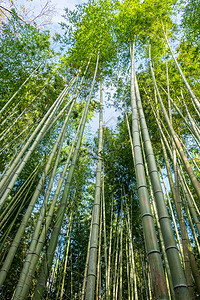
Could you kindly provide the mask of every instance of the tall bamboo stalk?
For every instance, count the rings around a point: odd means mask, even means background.
[[[109,243],[108,260],[108,273],[107,271],[108,277],[108,296],[110,300],[111,296],[111,278],[110,280],[111,274],[110,276],[111,272],[111,257],[112,243],[113,227],[113,212],[114,200],[112,196],[111,214],[110,231]]]
[[[129,257],[130,257],[129,253],[128,238],[126,235],[126,258],[127,266],[126,264],[127,273],[128,289],[128,300],[133,300],[133,287],[131,287],[130,282],[130,271],[129,264],[130,266],[130,261]]]
[[[95,193],[93,209],[92,216],[93,214],[92,236],[91,235],[90,253],[89,257],[88,270],[86,288],[86,292],[85,299],[88,300],[94,299],[95,287],[96,276],[97,260],[97,253],[99,236],[99,224],[100,208],[100,204],[101,182],[102,161],[103,139],[103,110],[102,106],[103,100],[102,81],[100,84],[100,103],[99,126],[99,135],[98,156],[97,167],[96,180]]]
[[[120,256],[119,262],[120,266],[119,279],[120,283],[119,284],[119,300],[122,300],[123,298],[123,282],[122,284],[123,280],[123,202],[121,198],[121,220],[120,237],[120,254],[119,258]]]
[[[149,199],[148,191],[146,181],[143,161],[140,141],[139,130],[138,113],[136,101],[135,88],[135,80],[134,57],[134,44],[133,46],[133,50],[131,46],[131,95],[132,117],[132,131],[134,151],[135,166],[137,186],[141,212],[144,231],[144,237],[146,244],[146,248],[150,263],[152,280],[153,289],[154,293],[154,297],[161,299],[168,299],[168,294],[163,267],[162,263],[153,220]]]
[[[99,293],[101,289],[101,276],[100,271],[101,255],[101,244],[102,228],[102,213],[103,215],[102,208],[102,201],[101,204],[101,208],[100,217],[99,234],[99,242],[98,253],[97,270],[96,288],[96,300],[99,300],[101,296],[101,294]]]
[[[169,277],[170,281],[170,273],[171,273],[174,290],[176,295],[177,299],[184,299],[188,298],[188,292],[187,285],[184,273],[182,267],[172,228],[166,205],[165,204],[164,197],[159,177],[155,159],[148,131],[141,100],[138,86],[136,76],[135,77],[136,93],[137,101],[137,105],[139,114],[141,129],[142,136],[144,143],[144,148],[147,160],[148,168],[152,186],[153,192],[155,198],[159,221],[165,247],[167,258],[171,272],[168,271]]]
[[[81,294],[81,300],[84,300],[85,296],[86,279],[87,277],[88,264],[89,260],[89,253],[91,240],[92,226],[92,217],[91,220],[90,233],[89,235],[88,246],[86,260],[84,274],[82,289]]]
[[[63,298],[64,291],[64,287],[66,275],[67,268],[68,256],[70,244],[71,234],[72,226],[72,222],[73,212],[72,210],[70,217],[70,221],[69,219],[70,224],[69,231],[69,235],[67,245],[65,257],[64,266],[63,273],[62,282],[60,296],[60,300],[64,299]]]
[[[104,250],[105,266],[105,284],[106,292],[105,290],[106,296],[106,300],[108,300],[108,266],[107,249],[107,245],[106,228],[106,215],[105,202],[104,185],[104,167],[103,165],[103,169],[102,184],[102,198],[103,214],[103,226],[104,242]]]

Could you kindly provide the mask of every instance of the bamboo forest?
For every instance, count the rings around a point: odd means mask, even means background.
[[[38,25],[39,16],[30,20],[24,6],[22,11],[7,7],[3,1],[0,6],[0,206],[0,298],[4,300],[42,299],[131,300],[177,299],[181,300],[200,299],[200,0],[86,0],[76,2],[75,8],[63,7],[62,19],[53,35],[47,27]],[[109,126],[108,118],[112,119],[115,113],[115,126]]]

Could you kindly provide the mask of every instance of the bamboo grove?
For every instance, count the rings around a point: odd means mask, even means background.
[[[58,53],[51,49],[49,31],[40,31],[35,25],[23,22],[14,11],[1,25],[0,95],[1,99],[0,114],[1,131],[0,136],[0,242],[0,291],[1,299],[129,299],[200,299],[200,210],[200,168],[199,164],[200,128],[200,107],[199,68],[200,64],[198,15],[200,6],[194,1],[152,0],[92,1],[76,6],[74,12],[66,9],[62,26],[63,34],[56,34],[55,41],[61,46],[62,52]],[[107,104],[112,105],[120,114],[115,129],[108,128],[104,119],[104,113]],[[96,112],[99,117],[98,129],[94,137],[90,130],[91,119]]]

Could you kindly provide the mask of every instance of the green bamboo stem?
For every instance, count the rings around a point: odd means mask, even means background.
[[[18,107],[20,103],[17,103],[15,107],[14,107],[10,113],[1,123],[1,127],[3,128],[3,126],[6,122],[10,121],[15,114],[16,112],[17,114],[17,107]]]
[[[136,300],[138,300],[138,293],[137,284],[136,271],[134,255],[133,246],[133,240],[130,226],[130,221],[129,210],[127,206],[127,226],[129,241],[130,256],[131,270],[131,277],[132,275],[131,281],[133,281],[133,284],[130,285],[134,286],[134,287],[132,291],[132,297]]]
[[[200,112],[200,103],[198,99],[197,99],[188,82],[182,71],[180,66],[175,56],[171,47],[167,38],[167,36],[164,30],[163,28],[163,30],[166,42],[169,48],[172,55],[174,61],[181,76],[185,84],[185,85],[189,92],[199,112]]]
[[[200,200],[200,185],[196,178],[194,173],[191,167],[186,155],[185,154],[178,137],[176,133],[171,125],[168,115],[164,106],[159,92],[157,86],[156,82],[152,65],[151,60],[151,56],[150,49],[149,47],[149,52],[150,64],[151,72],[154,85],[162,111],[166,121],[169,129],[173,138],[177,148],[179,152],[184,165],[187,172],[193,185],[193,186],[198,197]]]
[[[35,99],[32,99],[32,100],[28,105],[21,113],[17,118],[15,118],[14,122],[6,129],[0,134],[0,141],[4,139],[3,138],[7,135],[6,134],[10,132],[12,128],[17,122],[24,114],[28,109],[37,97],[37,96],[33,98]]]
[[[131,287],[130,280],[130,272],[129,267],[130,261],[129,257],[130,257],[128,249],[129,249],[128,246],[128,239],[126,235],[126,258],[127,266],[126,264],[127,273],[128,289],[128,300],[132,300],[134,299],[133,296],[133,287]]]
[[[173,283],[170,269],[167,255],[165,250],[165,246],[161,228],[160,224],[159,219],[158,213],[156,205],[156,201],[151,182],[149,172],[145,155],[144,150],[143,148],[143,154],[147,176],[149,186],[150,190],[150,193],[152,201],[153,211],[155,216],[156,222],[158,229],[159,236],[162,250],[163,257],[164,259],[167,276],[166,281],[168,281],[169,287],[170,287],[169,294],[170,299],[175,299],[175,295]]]
[[[104,249],[105,265],[105,278],[106,294],[106,300],[108,300],[108,266],[107,249],[107,245],[106,228],[106,215],[105,202],[104,185],[104,165],[103,167],[102,184],[102,197],[103,213],[103,226],[104,242]]]
[[[57,154],[52,173],[50,179],[45,196],[43,202],[37,222],[30,246],[29,247],[30,257],[33,252],[35,248],[37,243],[40,230],[47,209],[47,205],[50,194],[58,164],[62,147],[64,139],[67,123],[71,114],[72,109],[74,103],[72,103],[67,116],[63,124],[60,134],[58,138],[59,146],[57,152]],[[17,285],[13,299],[17,299],[19,298],[24,286],[24,282],[26,279],[26,277],[30,263],[29,253],[28,253],[21,273],[20,278]]]
[[[92,236],[91,237],[90,252],[88,266],[88,272],[87,277],[86,290],[85,299],[87,300],[94,299],[95,288],[96,274],[96,270],[97,254],[99,235],[98,237],[99,229],[100,204],[101,182],[102,161],[103,141],[103,110],[102,106],[103,100],[102,87],[102,83],[101,81],[100,88],[100,103],[99,126],[99,138],[98,155],[97,168],[96,179],[95,194],[92,214],[93,214]]]
[[[130,142],[131,144],[131,148],[133,160],[133,164],[134,162],[134,150],[132,138],[131,133],[130,127],[128,119],[127,113],[125,113],[126,117],[127,126],[129,135]]]
[[[73,211],[70,216],[70,222],[69,235],[67,244],[67,248],[66,251],[64,264],[63,275],[61,288],[60,297],[59,296],[60,300],[64,299],[63,298],[64,292],[64,288],[66,273],[67,268],[68,256],[70,244],[71,235],[72,225],[72,221]]]
[[[114,203],[113,203],[114,201],[112,196],[111,212],[111,216],[110,231],[109,245],[108,256],[108,273],[107,271],[108,277],[108,296],[110,300],[111,297],[111,282],[110,284],[111,280],[111,257],[112,243],[113,227],[113,209]]]
[[[192,135],[198,146],[200,146],[200,141],[199,137],[191,124],[189,124],[189,123],[174,101],[171,100],[174,107],[179,114],[182,118],[184,121],[184,122]]]
[[[18,230],[9,252],[0,272],[0,285],[2,285],[6,277],[8,271],[10,267],[15,254],[26,227],[28,221],[32,211],[40,193],[44,183],[46,175],[49,171],[51,166],[51,164],[56,152],[64,131],[66,127],[69,117],[69,114],[66,118],[61,131],[60,132],[49,157],[41,177],[36,188],[35,192],[32,197],[31,201],[23,218],[23,220]]]
[[[195,209],[199,216],[200,216],[200,212],[197,206],[193,196],[192,193],[191,193],[185,178],[184,173],[181,166],[180,165],[178,169],[179,175],[182,179],[187,190],[187,194],[189,194],[190,198],[192,201],[191,207],[195,207]],[[173,159],[173,155],[168,142],[165,136],[161,127],[160,122],[162,120],[158,120],[157,116],[156,115],[155,111],[151,103],[149,102],[152,108],[152,110],[154,114],[159,130],[162,137],[166,145],[168,150],[171,157],[171,159]],[[181,169],[181,173],[180,174],[179,168]],[[163,126],[165,129],[164,125]]]
[[[199,276],[198,271],[190,243],[184,221],[184,217],[183,215],[181,199],[179,195],[176,191],[173,185],[172,181],[172,177],[170,169],[169,163],[166,154],[166,150],[164,146],[163,151],[164,155],[165,153],[165,162],[167,167],[168,175],[174,201],[177,212],[177,214],[179,221],[183,246],[184,259],[186,278],[188,283],[188,287],[190,290],[191,297],[194,297],[194,292],[192,279],[192,275],[193,275],[196,285],[196,286],[199,291],[199,281],[200,277]],[[191,276],[191,272],[192,270],[192,274]]]
[[[146,181],[140,141],[139,131],[138,112],[136,101],[135,88],[135,81],[134,58],[134,49],[131,49],[131,95],[132,117],[132,131],[134,150],[135,166],[137,186],[140,205],[141,214],[144,231],[144,237],[146,244],[146,248],[150,263],[153,289],[154,293],[154,297],[158,299],[168,299],[168,294],[163,267],[162,263],[153,220],[149,199],[149,196]]]
[[[119,262],[120,266],[119,279],[120,283],[119,284],[119,300],[122,300],[123,298],[123,214],[122,216],[123,212],[123,202],[121,198],[121,220],[120,237],[120,247]]]
[[[135,299],[134,298],[135,291],[134,286],[135,288],[134,283],[134,267],[132,261],[131,245],[130,239],[129,237],[128,252],[129,261],[130,269],[130,279],[131,295],[131,299]]]
[[[60,106],[64,98],[64,97],[68,92],[74,82],[76,78],[75,78],[70,82],[69,86],[64,89],[64,90],[54,103],[51,108],[46,114],[38,125],[37,127],[27,142],[22,150],[17,157],[8,171],[3,178],[0,183],[0,188],[2,188],[6,181],[8,177],[12,172],[27,149],[30,143],[34,138],[41,126],[43,126],[40,132],[36,137],[33,143],[23,158],[18,168],[13,177],[0,201],[0,205],[2,206],[5,201],[10,193],[14,185],[16,180],[20,174],[24,167],[28,159],[33,151],[40,141],[40,139],[50,122],[55,113]],[[71,102],[70,100],[69,105]]]
[[[91,217],[90,236],[89,234],[88,246],[86,260],[84,274],[82,289],[81,294],[81,300],[84,300],[85,294],[86,280],[88,267],[90,247],[91,240],[92,228],[92,224],[93,222]]]
[[[155,159],[149,135],[143,110],[136,77],[135,78],[137,104],[139,115],[141,128],[142,138],[144,142],[144,150],[146,155],[148,168],[147,178],[149,172],[154,197],[155,197],[157,211],[165,249],[164,253],[166,252],[167,256],[166,261],[166,269],[169,261],[169,267],[171,271],[167,270],[168,275],[168,279],[172,278],[173,286],[175,294],[177,299],[185,299],[189,296],[188,292],[187,285],[184,273],[182,267],[172,228],[170,220],[165,202],[159,177]],[[173,289],[172,291],[172,297],[173,295]]]
[[[185,150],[185,151],[190,159],[192,163],[199,173],[200,173],[200,168],[195,160],[191,155],[186,146],[180,137],[181,146],[182,145]]]
[[[185,100],[184,99],[184,97],[181,89],[181,95],[182,101],[184,105],[188,118],[194,131],[197,134],[199,142],[200,140],[200,130],[198,125],[195,120],[192,116],[188,109],[188,105],[187,107]],[[180,102],[181,102],[179,98],[177,97],[179,101]]]
[[[15,146],[15,141],[22,135],[23,135],[25,131],[29,131],[28,132],[30,135],[36,124],[33,122],[31,123],[23,130],[22,131],[22,132],[14,137],[13,137],[12,141],[8,142],[4,147],[4,148],[1,149],[0,154],[1,154],[8,148],[12,145],[14,144]],[[10,166],[16,157],[17,156],[13,156],[11,160],[10,159],[9,163],[4,170],[0,176],[0,180],[2,179],[4,175],[7,171],[7,170]],[[14,149],[14,146],[13,147]]]
[[[164,135],[161,128],[160,123],[156,115],[154,110],[153,110],[160,133],[161,143],[163,151],[166,166],[170,185],[175,205],[181,229],[181,235],[183,243],[183,254],[185,269],[187,270],[186,275],[186,279],[189,286],[190,292],[193,298],[193,288],[191,280],[191,271],[189,261],[189,252],[187,240],[187,233],[185,229],[183,217],[182,212],[181,200],[179,199],[178,201],[177,196],[177,194],[174,186],[172,177],[169,163],[166,151],[163,140]]]
[[[200,216],[200,212],[195,200],[190,190],[188,185],[184,174],[181,166],[180,165],[181,172],[181,176],[180,176],[182,179],[184,183],[185,188],[187,189],[187,193],[185,193],[189,195],[191,200],[192,200],[191,207],[195,207],[195,210],[198,215],[198,219]]]
[[[57,286],[57,289],[56,300],[61,297],[58,296],[62,293],[64,293],[64,289],[63,291],[61,290],[65,288],[64,287],[65,278],[63,281],[63,277],[67,276],[66,275],[67,264],[69,249],[71,236],[72,226],[73,217],[74,209],[74,199],[76,192],[76,190],[75,190],[72,203],[72,210],[70,213],[69,219],[67,232],[65,240],[66,240],[65,244],[64,253],[62,261],[62,265],[59,267],[60,271],[61,274],[60,274]],[[61,280],[62,282],[64,284],[61,284]],[[64,265],[63,267],[63,263],[64,261]]]
[[[165,192],[167,199],[171,215],[172,216],[172,220],[173,222],[176,235],[179,247],[179,249],[181,256],[181,260],[182,264],[184,260],[183,250],[180,237],[178,230],[178,229],[175,216],[174,213],[171,202],[167,189],[162,173],[161,167],[159,165],[160,171],[160,173],[163,185],[164,185]]]
[[[114,270],[113,286],[113,300],[116,300],[117,299],[116,294],[117,279],[118,263],[119,247],[119,231],[117,228],[117,241],[115,251],[115,255]]]
[[[194,219],[195,223],[198,228],[199,233],[200,232],[199,221],[198,222],[198,217],[196,213],[200,216],[198,208],[191,193],[192,192],[188,192],[188,186],[186,181],[184,178],[184,174],[181,166],[179,165],[177,165],[177,169],[178,175],[181,181],[182,186],[185,191],[185,192],[190,210]],[[158,123],[159,129],[167,147],[167,148],[172,160],[174,156],[172,150],[171,150],[168,142],[162,130],[162,129]]]
[[[101,203],[101,210],[100,214],[99,229],[99,242],[98,253],[97,270],[96,288],[96,300],[99,300],[101,294],[99,293],[101,288],[100,279],[101,279],[100,274],[100,270],[101,254],[101,244],[102,228],[102,213],[103,215],[102,208],[102,201]]]
[[[37,174],[37,172],[35,172],[34,177],[33,175],[32,180],[28,188],[28,189],[25,194],[18,210],[13,217],[14,217],[12,221],[12,223],[7,229],[6,233],[1,238],[1,243],[0,250],[1,252],[2,248],[6,241],[8,237],[10,232],[14,226],[15,224],[15,222],[19,214],[23,208],[29,194],[31,188],[34,182],[35,177]],[[2,239],[3,237],[3,241]]]
[[[186,198],[184,193],[184,200],[186,201],[184,201],[186,213],[188,218],[190,228],[192,232],[195,242],[197,247],[198,255],[200,255],[200,247],[196,232],[195,231],[194,226],[192,220],[192,219],[188,205],[188,204],[185,198]]]
[[[41,162],[40,162],[29,176],[27,179],[20,188],[14,196],[6,207],[2,212],[0,218],[0,225],[1,231],[3,228],[3,224],[6,223],[6,222],[9,217],[13,212],[13,209],[14,211],[17,205],[18,205],[21,198],[28,185],[32,182],[33,182],[33,177],[34,179],[35,175],[38,171],[41,164]]]
[[[68,167],[74,150],[75,144],[82,124],[83,118],[83,114],[76,133],[76,134],[72,143],[70,151],[68,155],[68,157],[63,170],[61,178],[59,179],[57,187],[46,218],[46,222],[43,228],[39,238],[38,239],[39,234],[39,230],[34,233],[35,240],[32,240],[37,242],[37,246],[36,247],[35,242],[31,245],[34,246],[35,244],[35,251],[33,248],[29,257],[27,255],[27,262],[29,266],[28,272],[26,277],[26,281],[23,287],[23,293],[25,294],[27,293],[31,283],[32,277],[34,273],[36,265],[46,237],[46,232],[47,232],[52,220],[57,200],[59,196],[60,191],[63,184]]]
[[[146,270],[144,260],[141,254],[141,251],[140,254],[140,259],[142,267],[142,271],[144,282],[145,289],[146,299],[148,300],[152,297],[148,296],[150,295],[149,292],[147,279],[146,276],[147,278],[146,273],[147,273]]]
[[[170,96],[170,101],[175,109],[182,118],[183,119],[185,124],[192,135],[198,146],[200,146],[199,142],[199,138],[196,134],[196,130],[195,129],[192,125],[192,123],[190,124],[186,117],[183,114],[179,108],[176,104],[172,99]],[[161,86],[162,90],[167,94],[166,90]],[[172,117],[170,113],[170,120],[172,124]],[[179,99],[178,96],[177,98]],[[179,101],[180,103],[180,100]]]
[[[26,83],[33,75],[41,65],[43,63],[40,63],[28,77],[22,84],[18,89],[13,95],[7,102],[4,106],[0,111],[0,113],[1,115],[6,108],[11,102],[18,93]]]
[[[84,129],[86,121],[92,94],[94,87],[97,72],[98,68],[99,55],[98,53],[97,60],[93,80],[89,94],[86,103],[83,116],[83,121],[81,125],[80,131],[76,147],[73,156],[70,168],[68,173],[67,182],[64,189],[60,205],[60,207],[57,214],[57,220],[53,229],[50,240],[48,249],[47,250],[47,264],[44,264],[43,268],[41,270],[40,276],[38,282],[35,292],[33,296],[33,299],[39,299],[42,297],[45,288],[48,275],[48,271],[50,268],[53,260],[53,256],[57,243],[57,242],[61,227],[64,216],[65,208],[67,204],[68,196],[73,175],[77,159],[78,159],[78,155],[81,144]]]
[[[153,300],[153,297],[152,284],[151,278],[150,267],[148,260],[147,261],[147,279],[148,285],[149,295],[149,299],[152,300]]]
[[[178,167],[178,172],[182,188],[183,188],[183,192],[184,192],[187,203],[188,206],[193,218],[195,224],[198,232],[199,238],[200,236],[200,224],[199,219],[197,215],[195,207],[191,199],[190,194],[189,194],[187,189],[185,185],[185,182],[183,178],[183,173],[180,167]]]

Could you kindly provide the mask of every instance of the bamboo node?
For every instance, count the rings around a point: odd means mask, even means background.
[[[176,249],[178,252],[178,248],[175,246],[170,246],[166,248],[165,247],[165,251],[166,251],[172,248]]]
[[[150,213],[146,213],[141,216],[142,218],[146,216],[149,216],[153,218],[152,214]]]
[[[163,216],[159,218],[159,221],[163,219],[170,219],[169,216]]]
[[[146,254],[149,256],[151,254],[156,253],[160,254],[160,251],[156,249],[154,249],[150,251]]]
[[[179,284],[175,286],[174,285],[174,289],[180,288],[183,287],[187,288],[189,287],[185,284]]]

